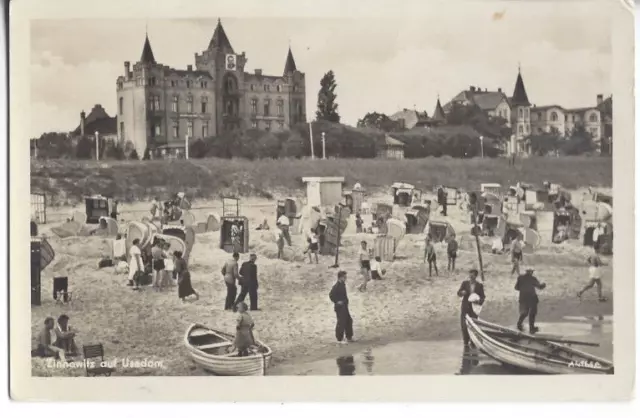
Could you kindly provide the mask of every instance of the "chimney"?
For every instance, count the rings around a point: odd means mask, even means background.
[[[187,71],[191,72],[193,69],[192,65],[187,65]]]
[[[262,69],[255,69],[255,75],[258,76],[262,76]]]
[[[125,79],[127,82],[130,78],[130,63],[129,61],[125,61],[124,63],[124,67],[125,73],[124,71]]]
[[[500,88],[498,88],[498,92],[501,93],[502,93],[502,89]]]
[[[475,87],[474,86],[470,86],[469,89],[471,92],[475,92]]]
[[[603,96],[602,94],[598,94],[597,97],[597,104],[598,106],[602,104],[603,100]]]
[[[80,122],[80,133],[84,138],[85,132],[85,121],[86,115],[84,111],[83,110],[80,114],[81,121]]]
[[[489,89],[485,88],[485,92],[488,92],[488,90]]]

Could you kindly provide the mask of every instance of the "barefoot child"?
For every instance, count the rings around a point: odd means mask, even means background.
[[[319,238],[315,230],[311,228],[307,239],[308,243],[308,249],[304,252],[309,254],[309,260],[310,264],[313,263],[312,259],[312,255],[316,256],[315,257],[315,264],[319,264],[318,257],[319,243],[318,245]]]

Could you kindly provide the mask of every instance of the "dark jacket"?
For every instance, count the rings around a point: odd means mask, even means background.
[[[468,299],[471,293],[476,293],[480,298],[479,304],[481,305],[484,303],[485,297],[484,288],[482,283],[476,281],[475,288],[474,292],[471,292],[471,284],[469,279],[463,281],[457,293],[458,297],[462,297],[461,306],[461,315],[469,314],[472,317],[477,317],[472,308],[472,303],[468,301]],[[467,292],[463,296],[463,291]]]
[[[242,264],[239,273],[241,277],[242,275],[241,285],[246,285],[258,288],[258,280],[257,265],[253,262],[247,261]]]
[[[339,306],[347,306],[349,302],[345,283],[337,281],[332,288],[329,294],[329,298],[334,303],[334,307],[336,310]],[[344,302],[342,305],[338,305],[336,304],[341,301]]]
[[[449,241],[447,245],[447,249],[448,253],[456,253],[458,249],[458,245],[457,241],[452,239],[452,240]]]
[[[515,287],[515,291],[519,291],[519,302],[538,303],[538,297],[535,289],[544,289],[545,285],[540,283],[536,277],[529,274],[519,275]]]

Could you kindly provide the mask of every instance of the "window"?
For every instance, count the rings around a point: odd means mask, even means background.
[[[191,88],[192,86],[192,82],[191,80],[187,80],[186,83],[187,88]]]
[[[193,120],[189,120],[187,123],[187,134],[190,139],[193,135]]]
[[[172,135],[174,138],[178,138],[179,136],[179,125],[177,120],[173,120],[172,123]]]
[[[177,84],[175,80],[171,80],[170,83],[171,87],[176,87],[176,83]]]
[[[120,122],[120,137],[121,141],[124,141],[125,139],[125,129],[124,122]]]
[[[279,99],[277,103],[277,110],[278,116],[283,116],[284,114],[284,105],[283,100]]]
[[[302,117],[303,115],[303,109],[301,101],[298,100],[296,103],[296,110],[299,117]]]
[[[119,100],[118,108],[118,112],[121,116],[123,113],[123,97],[120,97]]]
[[[160,110],[160,96],[154,96],[154,110]]]
[[[255,87],[254,83],[253,85],[252,83],[250,86],[250,91],[254,91]]]
[[[193,113],[193,96],[189,95],[187,98],[187,113]]]
[[[519,118],[523,119],[522,118],[524,117],[524,113],[522,108],[519,108],[518,112]]]
[[[271,121],[266,121],[265,124],[265,129],[266,131],[270,131],[271,127]]]
[[[225,81],[225,90],[227,93],[231,93],[236,91],[236,86],[234,77],[228,76]]]
[[[202,138],[204,138],[208,137],[209,133],[209,125],[208,121],[204,121],[202,125]]]
[[[253,115],[257,114],[257,108],[258,100],[254,98],[255,99],[251,99],[251,111]]]
[[[155,123],[154,126],[154,136],[158,136],[161,135],[161,124],[159,123]]]
[[[269,92],[270,90],[270,86],[265,84],[264,86],[264,90],[265,92]]]
[[[556,121],[558,120],[558,116],[557,112],[553,111],[555,112],[551,112],[551,121],[555,122]]]
[[[179,107],[179,96],[175,95],[172,99],[171,110],[172,112],[176,112],[177,114]]]
[[[203,96],[201,100],[201,113],[207,113],[207,97],[205,96]]]
[[[154,77],[150,77],[149,80],[149,85],[151,86],[155,86],[156,84],[156,78]]]
[[[281,85],[278,84],[276,87],[276,90],[277,92],[281,92],[282,88],[281,89]]]
[[[518,130],[518,131],[521,135],[523,132],[523,126],[521,125],[519,125]]]
[[[270,100],[268,99],[266,99],[264,105],[264,116],[269,116],[270,114]]]
[[[257,129],[258,127],[258,125],[257,120],[256,122],[255,120],[251,122],[251,126],[253,129]]]
[[[527,109],[525,109],[525,118],[530,118],[530,111],[527,107]]]
[[[525,133],[529,133],[529,126],[527,125],[524,126],[524,131]]]
[[[208,83],[205,81],[203,81],[200,83],[201,87],[202,88],[206,88],[208,87]]]
[[[592,122],[597,122],[598,120],[598,116],[596,115],[598,114],[592,113],[589,118],[589,121]]]

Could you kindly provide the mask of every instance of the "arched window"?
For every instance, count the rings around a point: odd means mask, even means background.
[[[524,117],[524,113],[522,108],[519,108],[518,114],[521,119]]]
[[[523,127],[521,124],[518,128],[518,131],[521,135],[523,132]]]
[[[596,113],[591,113],[590,118],[589,116],[589,121],[592,122],[596,122],[598,121],[598,117]]]
[[[553,111],[555,112],[551,112],[551,121],[555,121],[554,122],[558,120],[558,116],[557,112]]]

